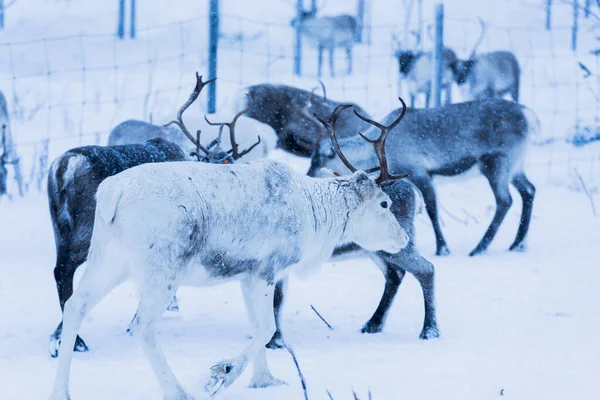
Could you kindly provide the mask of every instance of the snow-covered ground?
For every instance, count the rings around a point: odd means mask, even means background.
[[[483,177],[439,186],[444,229],[453,253],[448,257],[434,257],[433,232],[424,213],[417,216],[418,247],[436,266],[437,302],[441,339],[424,342],[418,338],[423,316],[422,295],[415,279],[407,275],[383,333],[367,337],[358,331],[374,310],[384,287],[380,271],[367,259],[325,265],[321,271],[305,280],[293,277],[283,319],[286,338],[294,348],[307,381],[310,399],[325,399],[327,389],[338,399],[349,399],[353,388],[364,399],[370,387],[374,399],[496,399],[502,391],[510,399],[594,399],[599,389],[600,354],[598,293],[600,249],[598,242],[599,219],[593,217],[589,201],[583,194],[546,185],[538,190],[527,252],[514,254],[506,251],[517,229],[520,206],[516,192],[514,205],[488,254],[474,259],[466,256],[485,230],[492,214],[493,197]],[[49,357],[45,345],[60,316],[53,278],[54,246],[45,196],[32,196],[22,201],[0,203],[0,251],[1,257],[0,310],[0,399],[43,399],[50,393],[57,361]],[[104,399],[109,398],[160,399],[162,394],[139,344],[124,332],[136,308],[134,285],[124,284],[108,296],[87,318],[81,332],[92,351],[75,356],[71,381],[73,399]],[[246,345],[248,328],[238,283],[208,288],[182,288],[179,292],[181,312],[165,314],[158,337],[176,374],[188,389],[198,391],[211,365],[223,358],[233,356]],[[302,390],[291,359],[284,350],[267,352],[273,372],[290,385],[259,390],[246,388],[250,375],[246,373],[220,398],[227,399],[302,399]],[[313,304],[336,330],[330,331],[309,308]],[[275,158],[293,160],[288,156],[276,153]],[[294,162],[301,171],[305,164]]]
[[[326,389],[337,399],[350,399],[353,388],[364,400],[370,388],[374,399],[489,399],[501,396],[512,399],[594,399],[600,390],[600,315],[598,285],[600,278],[600,217],[593,216],[593,204],[600,214],[600,143],[576,149],[562,140],[572,134],[577,119],[587,124],[598,116],[599,107],[575,62],[582,61],[598,73],[600,59],[589,58],[590,20],[582,21],[579,52],[569,52],[570,6],[558,4],[554,13],[555,31],[543,32],[544,15],[537,2],[519,0],[493,1],[446,0],[446,41],[465,57],[479,33],[476,18],[479,14],[490,24],[481,50],[508,49],[516,51],[523,68],[522,101],[540,116],[543,132],[532,140],[539,143],[558,138],[546,146],[533,146],[526,170],[538,188],[527,252],[510,254],[506,249],[516,234],[521,204],[517,193],[512,190],[514,204],[488,254],[474,259],[466,256],[481,237],[493,215],[494,199],[484,178],[436,180],[442,219],[452,255],[443,258],[434,256],[434,236],[426,214],[417,215],[417,246],[435,265],[440,339],[424,342],[418,339],[423,317],[422,294],[415,279],[407,275],[382,334],[361,335],[358,330],[375,309],[383,289],[382,274],[368,259],[329,264],[305,280],[293,278],[283,316],[285,336],[295,351],[307,381],[310,399],[327,399]],[[20,0],[6,11],[6,29],[0,32],[0,88],[9,99],[14,133],[29,181],[36,171],[41,140],[48,138],[50,160],[71,146],[105,141],[109,129],[126,118],[171,119],[188,94],[195,69],[206,74],[206,1],[139,0],[139,36],[136,41],[114,42],[117,0]],[[43,399],[49,395],[57,361],[47,356],[47,340],[61,317],[53,277],[55,249],[45,194],[32,189],[26,198],[0,199],[0,399]],[[267,80],[312,88],[316,83],[314,52],[308,48],[304,62],[305,78],[291,76],[291,30],[288,23],[294,12],[293,1],[222,0],[222,39],[219,66],[219,111],[230,109],[240,86]],[[136,308],[136,294],[128,282],[113,292],[87,317],[81,333],[92,351],[75,356],[71,381],[73,399],[158,399],[163,396],[140,346],[124,332]],[[183,384],[193,393],[198,392],[210,366],[221,359],[235,355],[246,345],[248,328],[239,285],[232,283],[210,288],[182,288],[179,293],[180,313],[165,313],[159,336],[167,357]],[[397,66],[391,55],[391,31],[401,31],[402,0],[372,1],[373,45],[356,47],[354,76],[323,77],[332,98],[356,101],[379,119],[396,106]],[[290,385],[259,390],[246,388],[250,373],[244,374],[220,399],[302,399],[302,390],[292,361],[286,351],[268,351],[272,372]],[[324,13],[353,12],[354,2],[324,1]],[[271,155],[305,172],[308,162],[277,151]],[[331,332],[310,309],[312,303],[334,327]],[[434,1],[426,0],[423,5],[427,16]],[[342,70],[345,61],[340,51],[337,69]],[[245,41],[234,40],[242,32]]]

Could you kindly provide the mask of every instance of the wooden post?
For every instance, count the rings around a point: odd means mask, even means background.
[[[209,11],[209,57],[208,64],[209,80],[217,77],[217,58],[219,35],[219,0],[210,0]],[[214,82],[208,86],[208,113],[216,113],[216,94],[217,84]]]
[[[443,62],[443,30],[444,8],[442,3],[436,5],[434,18],[435,22],[435,31],[433,57],[434,61],[433,66],[434,69],[433,74],[433,79],[431,91],[433,99],[433,103],[434,107],[441,107],[441,101],[442,72]]]
[[[546,0],[546,30],[551,30],[551,16],[552,0]]]
[[[584,14],[585,18],[589,18],[590,14],[591,0],[586,0],[585,3],[584,10]],[[599,5],[600,7],[600,4]]]
[[[578,20],[579,14],[579,0],[573,0],[573,23],[572,27],[571,46],[572,50],[575,51],[577,47],[578,23],[579,24]]]
[[[364,15],[365,17],[365,0],[357,0],[357,27],[355,38],[355,42],[358,43],[362,43],[363,41],[364,19],[365,21]]]
[[[119,0],[118,20],[118,24],[117,35],[119,39],[124,39],[125,33],[125,0]]]
[[[131,0],[131,7],[130,14],[131,12],[130,19],[130,38],[133,39],[136,37],[136,0]]]
[[[3,29],[4,27],[4,21],[5,11],[4,4],[4,0],[0,0],[0,29]]]
[[[303,4],[303,0],[297,0],[297,10],[295,31],[294,66],[294,74],[300,77],[301,73],[301,64],[302,42],[302,22]],[[316,2],[312,3],[316,6]]]

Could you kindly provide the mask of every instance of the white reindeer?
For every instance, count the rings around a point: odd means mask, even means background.
[[[213,365],[206,389],[213,395],[232,384],[242,373],[249,362],[253,361],[252,387],[265,387],[282,383],[273,377],[267,365],[265,346],[275,331],[273,312],[274,282],[294,271],[306,271],[327,262],[337,244],[353,242],[368,250],[396,253],[408,244],[408,237],[390,210],[391,200],[379,187],[399,177],[389,175],[382,146],[377,152],[380,160],[380,176],[375,180],[360,170],[349,176],[318,179],[296,173],[284,164],[266,159],[245,164],[221,165],[185,162],[155,163],[134,167],[104,180],[98,188],[95,222],[85,274],[75,292],[65,305],[63,333],[52,400],[69,400],[69,379],[73,345],[84,317],[106,294],[127,278],[132,278],[138,286],[140,297],[138,312],[131,329],[140,336],[142,345],[167,400],[191,399],[173,373],[156,341],[156,325],[179,285],[209,285],[239,279],[253,330],[252,342],[237,356]],[[331,128],[341,110],[350,106],[342,105],[336,109],[326,124]]]

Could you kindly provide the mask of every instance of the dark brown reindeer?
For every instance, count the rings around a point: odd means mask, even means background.
[[[312,92],[289,86],[264,83],[247,87],[242,100],[245,104],[240,108],[248,108],[247,116],[255,119],[272,127],[276,132],[278,139],[278,147],[297,156],[310,157],[317,145],[323,133],[323,129],[319,122],[312,117],[313,112],[322,118],[326,118],[342,103],[316,95]],[[370,126],[348,112],[338,118],[336,131],[339,137],[343,138],[356,135],[358,131],[365,130]],[[368,115],[365,110],[358,106],[354,105],[364,115]]]
[[[370,258],[380,269],[384,275],[386,283],[382,297],[374,313],[361,329],[362,333],[374,333],[381,332],[389,311],[399,287],[408,270],[419,282],[423,293],[425,310],[423,326],[419,338],[430,339],[439,337],[435,307],[434,278],[434,266],[418,253],[415,243],[414,219],[416,208],[416,188],[408,180],[399,179],[406,176],[393,176],[388,169],[388,161],[385,150],[385,142],[392,129],[403,119],[405,109],[393,122],[385,126],[367,118],[363,119],[381,131],[379,138],[374,140],[362,135],[363,139],[372,144],[376,155],[375,160],[379,160],[381,168],[377,183],[381,185],[383,191],[392,199],[391,210],[397,220],[409,237],[408,245],[398,253],[374,252],[368,251],[353,243],[336,247],[330,261],[358,258]],[[351,106],[339,105],[327,122],[318,118],[325,128],[335,153],[349,172],[357,170],[345,156],[338,142],[335,125],[342,111]],[[275,316],[277,330],[267,347],[278,348],[283,346],[280,318],[281,310],[284,301],[287,279],[277,282],[274,296]],[[316,176],[321,174],[320,168],[316,168],[313,161],[313,168],[308,172],[308,176]],[[365,172],[376,172],[380,167],[371,167]],[[315,149],[315,154],[319,154],[319,149]]]
[[[108,177],[138,165],[149,163],[172,161],[185,161],[187,158],[178,145],[159,137],[141,143],[115,146],[85,146],[72,149],[59,156],[51,165],[48,178],[48,196],[50,213],[55,237],[57,258],[54,273],[60,305],[63,312],[65,303],[72,296],[74,273],[86,259],[93,229],[96,204],[95,194],[101,182]],[[200,132],[194,137],[186,127],[182,120],[183,112],[196,100],[203,88],[214,80],[202,81],[202,77],[196,74],[196,84],[193,92],[177,114],[176,124],[196,148],[195,156],[199,161],[211,163],[233,163],[252,149],[240,152],[235,141],[235,123],[243,111],[237,114],[233,122],[229,124],[232,149],[228,152],[214,151],[200,144]],[[49,352],[52,357],[58,356],[58,347],[62,333],[62,320],[50,338]],[[81,338],[77,337],[75,345],[75,351],[87,351],[88,347]]]
[[[524,160],[528,147],[529,137],[539,129],[539,122],[532,110],[510,101],[499,99],[488,99],[448,105],[431,109],[408,109],[403,123],[393,130],[386,145],[389,155],[390,168],[393,172],[409,174],[409,179],[418,187],[424,198],[427,213],[431,219],[436,238],[436,255],[450,254],[439,223],[436,196],[432,180],[434,176],[457,176],[476,166],[487,179],[496,198],[496,212],[482,239],[469,255],[476,255],[485,252],[496,234],[512,203],[509,187],[510,183],[516,188],[523,201],[521,219],[515,240],[509,248],[514,251],[524,249],[526,237],[531,219],[535,188],[524,173]],[[361,137],[357,136],[339,140],[339,145],[347,156],[360,168],[369,168],[376,158],[370,147]],[[311,158],[311,172],[323,167],[342,172],[349,170],[332,149],[323,142],[320,151]],[[383,119],[384,124],[395,120],[402,110],[395,110]],[[369,137],[373,132],[367,131],[364,136]],[[369,121],[357,113],[358,118]]]

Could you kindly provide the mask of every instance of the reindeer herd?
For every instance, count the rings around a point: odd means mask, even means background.
[[[196,75],[196,87],[171,124],[160,126],[132,120],[120,124],[110,133],[108,146],[88,146],[71,149],[52,162],[48,178],[48,196],[57,252],[54,274],[64,318],[50,337],[50,355],[59,359],[51,400],[69,400],[69,378],[73,351],[88,351],[88,346],[77,334],[86,314],[120,283],[131,278],[140,293],[138,308],[129,328],[139,340],[167,399],[191,399],[171,369],[156,339],[156,328],[165,309],[177,308],[176,293],[179,287],[213,285],[233,280],[240,281],[253,339],[238,355],[213,365],[204,389],[212,396],[231,385],[252,361],[251,387],[265,387],[282,383],[269,370],[265,348],[285,347],[280,321],[289,273],[311,271],[327,261],[359,257],[371,259],[383,272],[386,282],[379,306],[360,330],[364,333],[381,332],[394,297],[407,271],[414,275],[422,287],[425,312],[420,339],[439,338],[435,305],[434,266],[416,250],[414,225],[417,197],[422,196],[436,236],[438,256],[450,253],[440,228],[432,178],[437,175],[454,176],[476,166],[488,180],[496,198],[496,212],[488,229],[470,255],[484,253],[495,235],[512,202],[508,187],[513,184],[523,199],[521,221],[511,250],[523,250],[531,216],[535,189],[524,173],[523,162],[530,136],[540,127],[533,111],[514,102],[500,99],[484,99],[427,109],[409,109],[401,98],[401,106],[378,123],[355,104],[340,103],[301,89],[283,85],[263,84],[247,87],[240,109],[231,122],[214,123],[205,118],[209,127],[218,127],[215,140],[204,146],[199,130],[193,135],[182,117],[209,82]],[[299,174],[283,163],[260,158],[248,162],[249,156],[257,152],[269,128],[281,149],[311,159],[308,174]],[[77,288],[73,288],[73,273],[85,262],[86,269]],[[230,150],[224,150],[223,128],[228,129]],[[236,124],[246,120],[243,130]],[[247,148],[240,151],[239,139]]]
[[[334,101],[312,92],[289,86],[266,83],[245,87],[232,122],[215,122],[218,116],[199,118],[186,112],[208,83],[197,74],[195,88],[172,122],[163,126],[130,119],[113,128],[106,146],[79,146],[60,155],[49,167],[47,191],[56,247],[55,280],[63,319],[50,337],[49,353],[59,361],[51,400],[69,400],[69,377],[73,352],[90,350],[78,333],[85,316],[114,288],[127,279],[133,280],[140,294],[138,309],[128,329],[139,338],[166,399],[191,399],[175,376],[157,342],[156,330],[163,311],[178,309],[176,293],[180,286],[206,286],[234,280],[240,281],[253,339],[238,355],[213,365],[205,389],[212,396],[231,385],[252,361],[251,387],[265,387],[282,383],[269,370],[265,348],[285,347],[280,319],[290,272],[311,271],[331,259],[370,258],[385,276],[385,286],[379,305],[360,331],[364,333],[381,332],[393,300],[407,271],[419,281],[424,299],[424,319],[420,339],[439,338],[435,302],[435,266],[416,249],[414,221],[419,196],[423,199],[436,239],[436,255],[443,256],[450,253],[440,225],[433,177],[457,176],[476,166],[487,180],[496,198],[496,211],[485,234],[469,255],[485,253],[513,203],[508,187],[513,184],[522,199],[521,219],[511,251],[523,251],[532,214],[535,189],[523,170],[530,137],[540,129],[538,119],[530,109],[518,104],[520,71],[517,59],[509,52],[475,54],[486,27],[482,21],[482,32],[468,60],[460,60],[452,50],[445,48],[443,86],[447,94],[447,104],[437,108],[414,108],[416,95],[424,95],[427,107],[431,98],[432,54],[419,50],[397,49],[400,75],[409,83],[411,108],[400,98],[401,106],[377,122],[359,105]],[[308,12],[293,24],[302,24],[304,34],[314,37],[319,47],[319,75],[323,50],[329,49],[333,75],[333,49],[346,47],[349,74],[352,70],[352,44],[356,35],[356,23],[351,16],[323,19]],[[19,164],[12,145],[5,98],[0,94],[0,122],[2,126],[2,153],[0,157],[0,195],[5,191],[6,164]],[[265,159],[275,147],[297,156],[310,158],[310,168],[304,176],[285,164]],[[450,93],[453,82],[466,87],[472,101],[451,104]],[[87,267],[77,288],[73,284],[75,271],[85,263]],[[194,134],[188,126],[201,127]],[[508,93],[513,101],[500,99]]]

